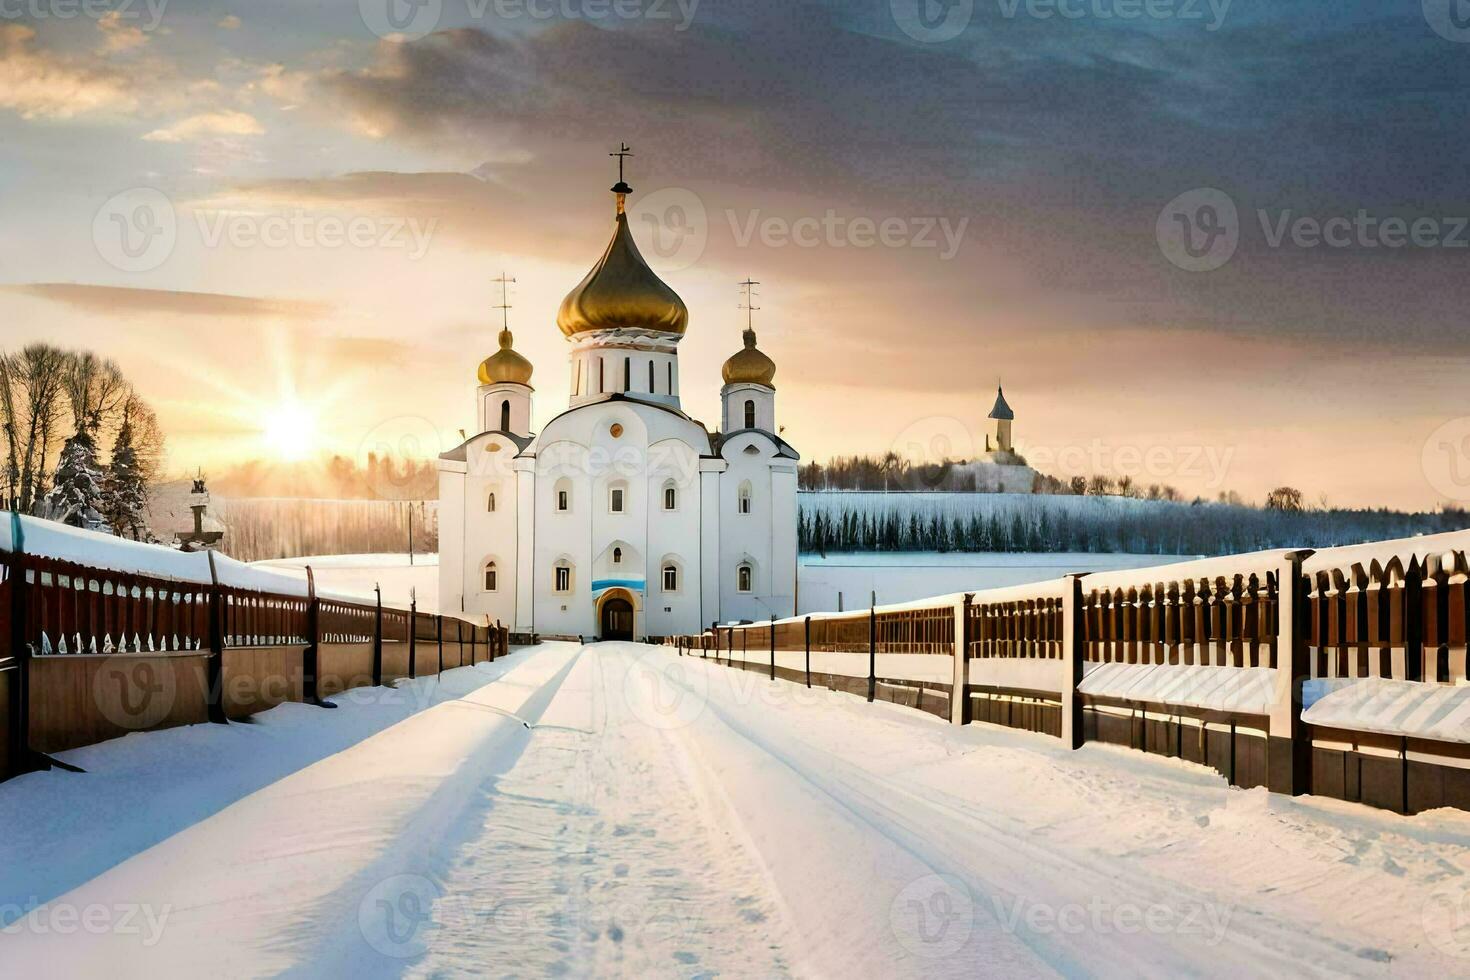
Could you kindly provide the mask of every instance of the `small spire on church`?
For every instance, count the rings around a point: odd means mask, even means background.
[[[620,141],[619,149],[608,155],[618,157],[618,181],[611,189],[616,196],[616,213],[620,215],[624,214],[626,197],[633,189],[624,181],[624,166],[625,158],[633,155],[629,146],[624,142]]]
[[[492,281],[501,285],[502,303],[491,308],[502,309],[502,333],[508,333],[508,311],[511,307],[508,301],[508,285],[517,281],[514,277],[509,277],[502,271],[501,275]]]
[[[738,305],[738,309],[744,309],[747,313],[747,325],[743,335],[746,348],[754,348],[756,341],[756,336],[753,329],[753,312],[761,308],[754,303],[755,298],[754,287],[760,285],[759,281],[748,278],[737,285],[744,291],[744,301]]]

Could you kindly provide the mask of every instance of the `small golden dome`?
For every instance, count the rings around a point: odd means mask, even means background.
[[[752,383],[774,388],[773,382],[776,366],[770,358],[756,347],[756,336],[753,330],[747,328],[743,333],[745,348],[728,358],[721,371],[725,384]]]
[[[483,361],[477,370],[480,384],[511,383],[529,385],[533,370],[532,364],[524,357],[512,349],[513,337],[509,329],[502,329],[499,335],[500,350]]]
[[[627,219],[620,206],[613,236],[603,255],[579,284],[564,298],[557,315],[558,326],[566,337],[589,331],[618,328],[640,328],[684,335],[689,314],[683,300],[648,267],[632,238]]]

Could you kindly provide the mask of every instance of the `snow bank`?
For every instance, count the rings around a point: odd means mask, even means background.
[[[1185,707],[1255,714],[1268,714],[1275,700],[1276,671],[1272,668],[1195,665],[1151,665],[1089,662],[1084,665],[1084,678],[1078,688],[1079,692],[1095,696],[1154,702]]]
[[[1377,678],[1308,680],[1303,701],[1310,705],[1301,715],[1304,722],[1320,726],[1470,744],[1470,687]]]
[[[1323,549],[1315,552],[1303,562],[1303,572],[1310,575],[1318,572],[1352,568],[1355,564],[1367,567],[1376,561],[1382,567],[1397,557],[1405,567],[1416,557],[1422,562],[1430,556],[1440,556],[1449,552],[1470,550],[1470,531],[1454,531],[1357,545]]]

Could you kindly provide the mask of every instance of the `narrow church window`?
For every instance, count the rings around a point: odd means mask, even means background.
[[[598,358],[598,393],[603,393],[605,389],[605,360],[602,358]]]
[[[510,428],[511,407],[508,399],[502,401],[500,412],[500,427],[501,431],[509,432]]]
[[[747,564],[743,564],[738,567],[737,574],[737,591],[743,593],[747,593],[752,591],[752,586],[753,574],[751,566]]]
[[[497,570],[495,562],[491,561],[485,567],[484,575],[485,591],[493,592],[497,590]]]
[[[615,547],[613,551],[612,560],[614,564],[621,564],[622,558],[622,552],[620,547]]]
[[[556,592],[566,592],[570,591],[570,567],[566,565],[558,565],[555,569],[554,587]]]
[[[496,497],[493,491],[488,494],[488,503],[487,510],[492,513],[496,511]]]
[[[569,511],[569,493],[565,490],[559,490],[557,493],[557,510],[562,512]]]
[[[664,487],[663,498],[663,506],[666,511],[672,511],[677,509],[677,492],[675,487],[671,484]]]
[[[574,377],[573,394],[578,396],[581,392],[580,389],[582,370],[582,361],[578,358],[574,363]]]
[[[655,391],[655,370],[653,361],[651,359],[648,365],[648,384],[649,392],[652,393]]]
[[[674,368],[673,363],[671,360],[667,365],[668,393],[672,396],[674,388]]]
[[[753,400],[746,400],[744,404],[744,427],[748,429],[755,428],[755,405]]]
[[[663,566],[663,591],[668,592],[672,592],[677,591],[678,585],[678,569],[674,564],[670,563]]]
[[[623,392],[631,391],[631,357],[625,357],[624,361],[623,384]]]
[[[751,513],[751,501],[752,493],[750,484],[747,482],[741,484],[738,492],[737,505],[737,509],[739,514],[747,515]]]
[[[610,510],[614,513],[622,513],[624,510],[624,490],[621,488],[612,488],[610,492]]]

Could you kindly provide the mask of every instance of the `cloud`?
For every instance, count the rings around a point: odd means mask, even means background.
[[[0,287],[5,292],[31,296],[90,313],[124,317],[162,315],[193,317],[244,317],[257,318],[314,319],[326,316],[332,309],[330,304],[312,301],[73,283],[31,283]]]
[[[242,21],[238,16],[231,14],[225,16],[218,22],[216,26],[222,29],[229,30],[238,30],[242,25]]]
[[[0,107],[15,111],[24,119],[69,119],[78,115],[102,112],[131,113],[139,106],[139,93],[128,73],[91,59],[74,59],[39,48],[34,43],[36,35],[32,27],[16,24],[0,25]]]
[[[124,21],[121,11],[113,10],[104,14],[98,21],[98,29],[104,34],[103,51],[107,53],[118,53],[132,51],[142,47],[148,43],[149,35],[139,27]]]
[[[266,131],[260,122],[248,113],[235,110],[220,110],[193,115],[170,126],[151,131],[142,136],[144,141],[175,143],[197,140],[203,137],[224,136],[252,136],[261,135]]]

